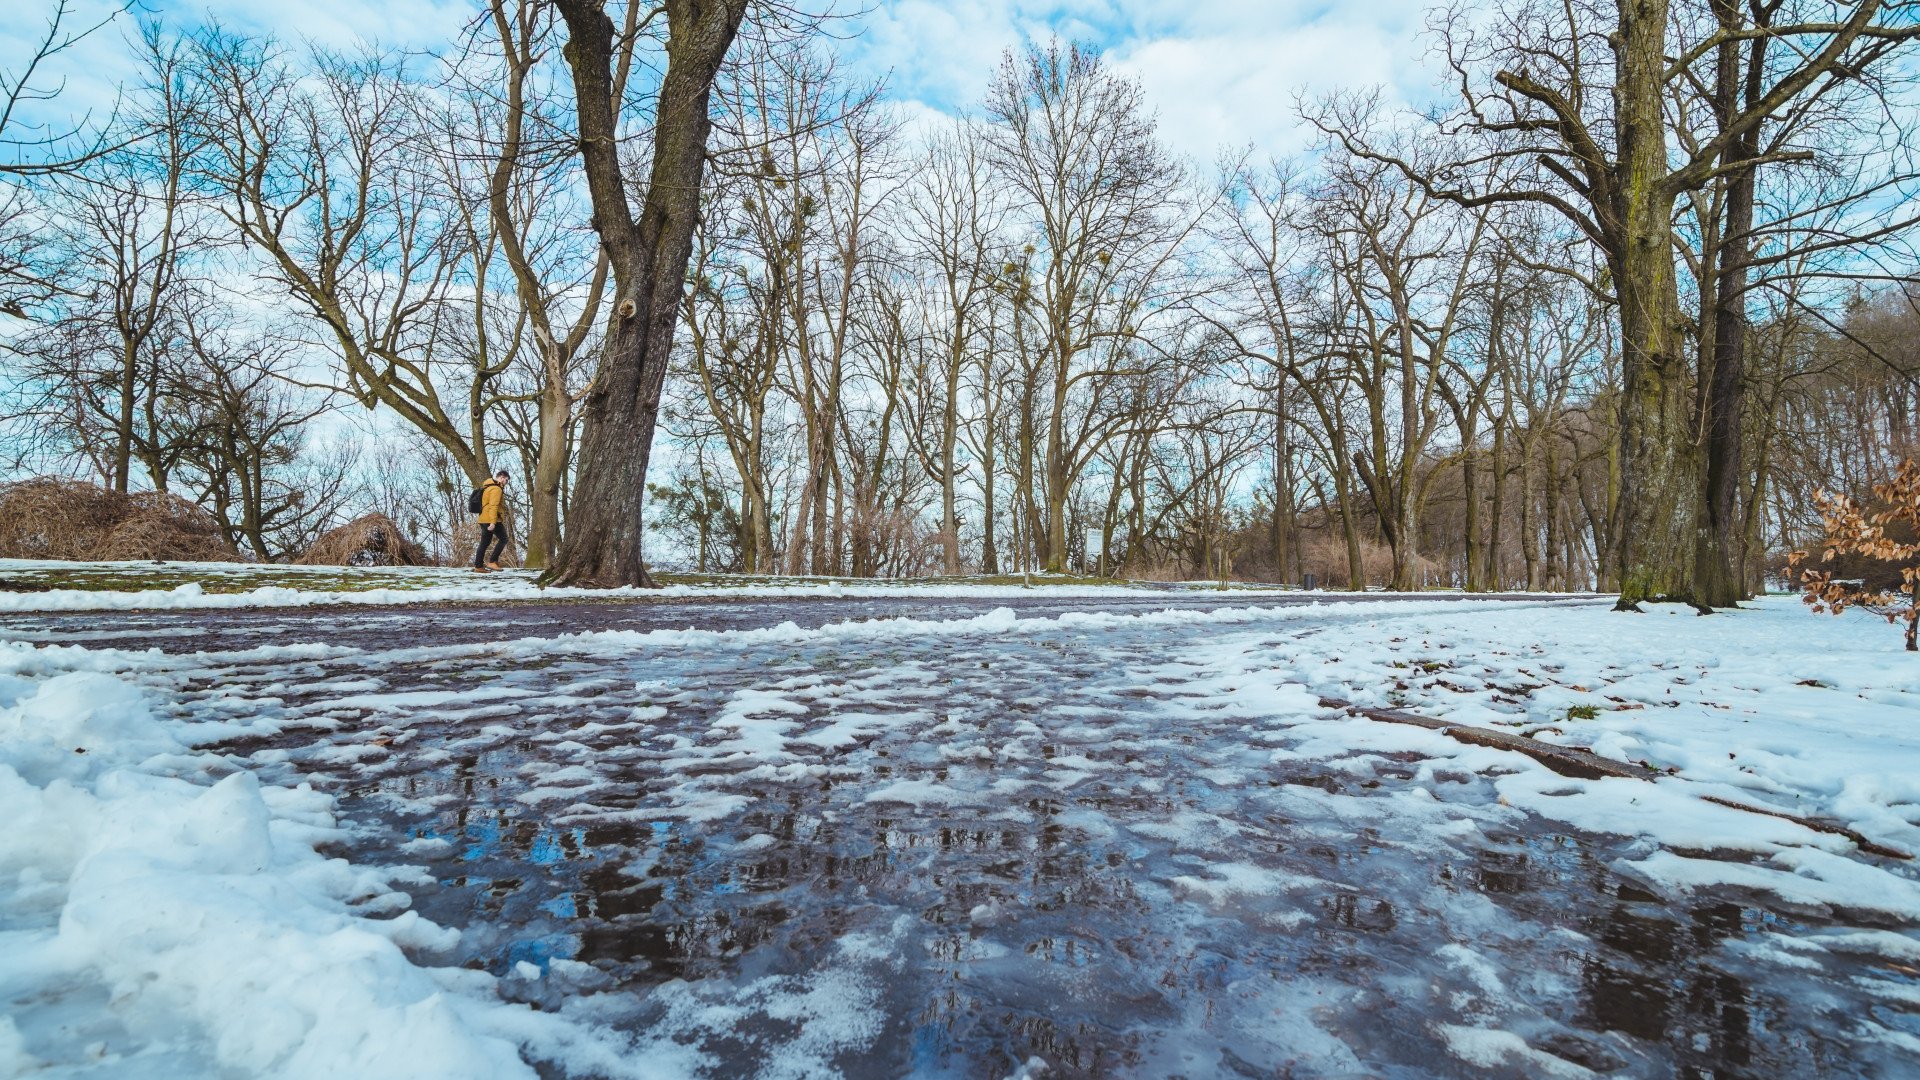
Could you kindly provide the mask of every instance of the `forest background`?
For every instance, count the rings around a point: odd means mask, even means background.
[[[707,171],[648,491],[649,557],[703,571],[870,576],[1028,572],[1482,589],[1612,589],[1723,604],[1755,590],[1820,529],[1816,491],[1866,494],[1913,454],[1920,319],[1914,308],[1914,4],[1812,2],[1508,3],[1370,5],[1366,16],[1288,5],[881,4],[864,11],[755,4],[715,85]],[[191,499],[248,558],[285,560],[341,521],[377,510],[442,558],[456,559],[468,490],[497,467],[520,476],[515,519],[530,566],[552,559],[570,520],[581,413],[615,304],[584,180],[562,18],[539,0],[479,4],[337,5],[281,13],[51,4],[6,18],[0,152],[0,462],[12,478],[49,473]],[[647,5],[608,4],[620,41],[621,154],[645,163],[667,24]]]

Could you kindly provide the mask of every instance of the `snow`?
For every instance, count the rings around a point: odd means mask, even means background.
[[[1519,1036],[1507,1031],[1443,1024],[1438,1029],[1455,1055],[1465,1062],[1481,1068],[1490,1069],[1505,1065],[1517,1066],[1530,1076],[1562,1078],[1592,1077],[1596,1075],[1592,1070],[1535,1049]]]
[[[1738,611],[1702,617],[1680,607],[1656,607],[1647,615],[1618,614],[1593,606],[1550,609],[1499,607],[1395,619],[1386,638],[1364,623],[1338,624],[1310,638],[1280,643],[1257,655],[1261,663],[1298,666],[1307,690],[1362,705],[1397,707],[1461,723],[1510,728],[1547,741],[1672,770],[1682,783],[1538,781],[1517,776],[1503,783],[1502,796],[1533,811],[1594,831],[1630,831],[1678,847],[1765,852],[1787,843],[1834,849],[1837,838],[1822,839],[1791,823],[1704,804],[1706,794],[1843,824],[1901,851],[1920,852],[1920,688],[1920,659],[1903,652],[1899,633],[1877,619],[1815,617],[1791,597],[1770,597]],[[1598,712],[1591,720],[1568,715],[1574,704],[1591,704]]]
[[[710,843],[709,857],[786,859],[793,846],[757,808],[831,788],[821,816],[874,814],[1032,836],[1042,815],[1067,852],[1107,852],[1158,939],[1229,991],[1179,1008],[1227,1009],[1234,1060],[1263,1070],[1376,1071],[1346,1018],[1396,995],[1428,1003],[1421,1036],[1463,1069],[1580,1077],[1590,1070],[1550,1050],[1571,970],[1503,966],[1502,950],[1589,948],[1573,931],[1514,921],[1480,894],[1378,893],[1298,854],[1315,846],[1357,851],[1385,878],[1438,851],[1467,865],[1524,822],[1610,839],[1610,870],[1676,906],[1694,897],[1751,897],[1816,918],[1813,928],[1727,939],[1715,955],[1773,976],[1817,979],[1842,957],[1920,963],[1920,877],[1912,863],[1863,856],[1845,836],[1704,800],[1711,796],[1834,821],[1896,848],[1920,851],[1920,666],[1883,622],[1813,618],[1788,599],[1706,619],[1665,609],[1634,617],[1587,604],[1415,602],[1246,606],[1024,618],[1012,613],[738,630],[609,631],[479,644],[360,648],[317,642],[217,653],[0,644],[0,965],[0,1076],[48,1067],[62,1075],[531,1076],[536,1062],[565,1074],[725,1075],[715,1032],[780,1032],[761,1075],[829,1075],[893,1024],[895,984],[935,943],[910,915],[834,934],[799,973],[749,965],[734,977],[662,981],[639,996],[606,989],[603,971],[567,957],[516,958],[485,973],[452,963],[466,935],[417,915],[411,893],[461,846],[442,836],[408,837],[381,867],[320,854],[350,840],[330,779],[377,782],[403,757],[537,747],[503,797],[559,828],[636,822]],[[1411,975],[1405,957],[1382,965],[1372,998],[1326,976],[1287,978],[1223,955],[1208,933],[1245,925],[1275,944],[1311,935],[1331,912],[1351,927],[1442,927]],[[1660,781],[1568,779],[1525,757],[1322,707],[1323,696],[1524,732],[1671,770]],[[1046,917],[1041,884],[953,901],[970,934],[955,954],[960,969],[995,973],[1032,958],[1012,935]],[[1014,982],[1042,1001],[1111,987],[1113,1001],[1146,999],[1131,969],[1078,958],[1026,969]],[[1847,1030],[1862,1047],[1913,1045],[1913,984],[1886,972],[1847,985],[1884,1006]],[[1179,1010],[1155,1017],[1105,1016],[1112,1029],[1166,1030],[1141,1069],[1206,1073],[1228,1059],[1180,1040],[1202,1022]],[[243,757],[207,749],[221,739],[290,733],[292,742]],[[1049,1076],[1045,1057],[1015,1057],[1007,1071]],[[425,791],[388,796],[403,811],[444,797]],[[480,691],[454,679],[474,669],[490,673]]]
[[[160,562],[88,563],[0,559],[0,575],[31,583],[37,574],[92,578],[107,586],[122,578],[189,576],[194,579],[170,588],[50,588],[42,591],[0,592],[0,613],[87,611],[259,609],[344,605],[379,605],[584,599],[755,599],[778,598],[823,599],[858,598],[986,599],[1033,596],[1037,587],[1047,596],[1065,598],[1166,598],[1171,593],[1218,593],[1223,587],[1217,582],[1172,583],[1157,587],[1067,584],[1031,574],[1034,586],[940,581],[860,582],[802,577],[739,577],[653,589],[590,589],[539,586],[536,572],[512,569],[481,575],[459,567],[393,567],[371,568]],[[268,575],[275,579],[310,577],[325,585],[356,579],[364,584],[348,589],[267,584],[249,589],[244,587]],[[1258,597],[1290,594],[1287,590],[1233,584],[1227,588],[1235,596]]]
[[[562,1030],[567,1022],[489,999],[487,975],[419,966],[402,949],[428,954],[451,947],[460,934],[419,919],[389,874],[321,856],[313,845],[339,837],[328,798],[307,787],[269,787],[219,757],[193,754],[183,725],[163,719],[142,686],[98,672],[76,670],[31,680],[59,658],[14,647],[0,657],[0,814],[9,824],[0,836],[0,997],[10,1005],[0,1036],[0,1073],[15,1075],[45,1068],[67,1075],[195,1075],[220,1071],[290,1077],[533,1077],[518,1047],[524,1034],[541,1032],[549,1046],[592,1045],[592,1038]],[[173,776],[176,761],[194,768]]]

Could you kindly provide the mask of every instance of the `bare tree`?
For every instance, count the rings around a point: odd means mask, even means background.
[[[655,100],[650,174],[636,214],[620,157],[617,87],[621,81],[614,24],[597,0],[555,0],[569,30],[565,56],[574,75],[580,154],[599,233],[612,269],[616,312],[600,367],[586,398],[575,506],[565,541],[546,577],[560,584],[612,586],[654,584],[642,561],[643,531],[641,509],[647,468],[696,226],[710,127],[709,105],[713,83],[739,29],[747,0],[666,0],[655,12],[666,17],[666,67]]]
[[[178,312],[216,241],[188,175],[201,146],[191,123],[195,105],[184,79],[184,48],[154,26],[147,26],[139,39],[140,82],[132,88],[135,104],[111,136],[120,143],[82,163],[83,174],[64,177],[44,192],[44,211],[54,224],[38,231],[56,249],[61,278],[56,301],[39,310],[41,329],[14,346],[23,363],[17,375],[43,402],[37,411],[64,432],[63,438],[99,465],[102,481],[115,491],[128,492],[138,462],[155,488],[164,490],[176,449],[167,444],[160,401],[166,354],[180,328]]]
[[[203,295],[180,304],[181,333],[169,361],[168,424],[179,429],[180,482],[217,516],[230,544],[263,560],[279,560],[302,552],[331,522],[350,488],[354,463],[352,451],[316,460],[306,437],[313,422],[337,409],[335,396],[305,391],[286,377],[297,362],[290,343],[242,325],[230,310]]]
[[[423,103],[403,57],[378,52],[347,56],[316,52],[308,69],[295,68],[279,47],[214,30],[201,37],[198,64],[206,88],[205,139],[209,151],[200,182],[217,195],[220,212],[247,249],[261,257],[261,273],[283,289],[338,361],[336,388],[366,408],[385,407],[445,451],[463,474],[476,485],[489,473],[485,419],[490,383],[506,369],[506,362],[450,332],[448,303],[470,249],[460,231],[459,202],[422,153]]]
[[[940,487],[940,530],[945,573],[958,574],[961,566],[958,502],[964,377],[985,340],[988,308],[1005,259],[1002,221],[1005,211],[992,189],[979,131],[970,123],[961,123],[954,131],[932,139],[912,182],[907,215],[915,258],[932,271],[924,302],[937,356],[932,377],[926,380],[924,400],[937,403],[936,440],[925,457],[928,470]]]
[[[1142,322],[1166,306],[1162,293],[1175,285],[1169,266],[1195,225],[1180,204],[1186,178],[1158,144],[1137,83],[1106,71],[1097,52],[1057,43],[1006,55],[988,93],[986,139],[995,173],[1012,189],[1013,211],[1033,238],[1035,324],[1043,354],[1045,388],[1043,493],[1045,525],[1032,536],[1049,572],[1066,570],[1069,494],[1107,429],[1098,423],[1075,424],[1075,415],[1098,411],[1100,400],[1136,362],[1142,349]]]
[[[1788,145],[1743,157],[1739,147],[1764,122],[1881,62],[1920,31],[1909,19],[1915,5],[1868,0],[1838,5],[1838,16],[1774,22],[1762,29],[1726,24],[1676,52],[1669,39],[1673,26],[1695,12],[1676,9],[1675,0],[1638,0],[1608,8],[1518,0],[1484,20],[1454,8],[1440,22],[1463,99],[1463,109],[1440,124],[1443,134],[1463,136],[1464,153],[1453,162],[1429,168],[1378,148],[1322,116],[1318,121],[1352,151],[1390,163],[1437,195],[1472,207],[1521,202],[1545,206],[1565,216],[1605,256],[1609,290],[1618,303],[1623,354],[1619,433],[1621,462],[1615,552],[1623,610],[1660,595],[1701,602],[1693,575],[1700,471],[1692,437],[1694,411],[1673,253],[1676,200],[1719,178],[1772,163],[1805,159],[1811,152]],[[1667,98],[1676,80],[1718,81],[1695,71],[1725,43],[1772,37],[1794,58],[1677,160],[1670,160]],[[1511,163],[1516,171],[1486,172],[1488,159]]]
[[[532,401],[527,566],[545,568],[557,552],[561,527],[561,499],[574,431],[574,406],[583,391],[584,352],[600,321],[609,266],[605,253],[580,243],[572,228],[577,192],[567,183],[572,150],[564,136],[566,111],[555,90],[551,70],[558,36],[552,7],[543,0],[492,0],[488,15],[467,39],[466,55],[451,66],[450,77],[463,88],[464,114],[450,128],[442,159],[456,177],[475,165],[480,171],[468,188],[485,196],[464,207],[463,219],[472,250],[500,260],[509,274],[523,332],[529,337],[530,389],[502,395],[506,402]],[[611,93],[624,101],[640,7],[630,4]]]

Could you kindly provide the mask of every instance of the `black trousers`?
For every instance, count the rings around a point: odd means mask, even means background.
[[[479,540],[475,556],[474,565],[477,569],[489,562],[497,561],[501,556],[508,541],[508,533],[504,523],[484,524],[480,526]],[[490,540],[492,544],[491,557],[487,553]]]

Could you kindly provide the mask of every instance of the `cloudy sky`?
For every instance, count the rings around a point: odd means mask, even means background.
[[[1252,144],[1267,152],[1296,149],[1301,137],[1292,111],[1296,94],[1340,86],[1385,88],[1390,96],[1417,100],[1430,84],[1422,32],[1428,0],[1369,0],[1363,4],[1316,0],[864,0],[839,0],[843,10],[866,9],[864,14],[838,26],[838,48],[852,70],[888,78],[893,97],[904,110],[966,111],[976,105],[1003,50],[1050,36],[1096,43],[1115,66],[1139,77],[1161,120],[1163,136],[1176,149],[1204,162],[1222,148]],[[147,0],[147,9],[177,24],[213,18],[234,26],[342,45],[361,39],[424,49],[444,47],[474,8],[473,0],[215,0],[205,3]],[[118,69],[121,29],[110,27],[56,63],[67,81],[66,106],[78,109],[110,103]],[[54,0],[13,0],[0,6],[0,70],[12,72],[54,6]],[[110,0],[77,0],[76,24],[110,9]]]
[[[1051,36],[1099,44],[1114,65],[1138,77],[1161,119],[1163,137],[1178,149],[1205,161],[1222,147],[1246,144],[1290,150],[1298,137],[1293,105],[1298,90],[1379,86],[1395,96],[1421,96],[1431,76],[1420,62],[1426,0],[1379,0],[1347,4],[1310,0],[883,0],[863,20],[863,33],[845,46],[848,57],[867,70],[889,72],[896,99],[949,112],[973,108],[1004,49]]]

